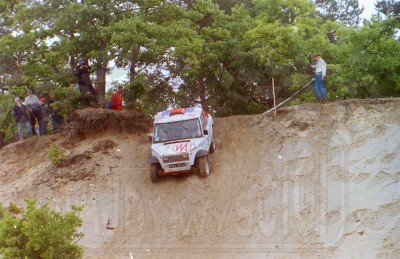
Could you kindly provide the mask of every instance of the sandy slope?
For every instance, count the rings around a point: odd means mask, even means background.
[[[26,141],[36,152],[30,153],[26,143],[7,146],[0,151],[0,194],[3,201],[18,200],[23,197],[35,197],[59,210],[67,210],[70,204],[86,204],[83,214],[85,237],[78,242],[86,246],[86,258],[149,258],[160,257],[181,258],[306,257],[340,257],[369,258],[379,257],[400,258],[400,99],[379,100],[354,100],[324,104],[309,104],[282,109],[277,116],[237,116],[215,120],[217,151],[210,156],[212,173],[208,179],[202,179],[194,175],[179,178],[169,177],[156,184],[151,184],[147,160],[150,147],[145,134],[131,135],[106,134],[100,137],[87,139],[68,150],[70,164],[62,168],[53,169],[45,156],[51,138],[33,139]],[[105,228],[109,219],[111,229]]]

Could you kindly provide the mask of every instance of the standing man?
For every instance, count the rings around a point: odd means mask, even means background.
[[[118,90],[113,94],[110,103],[111,109],[116,110],[123,110],[123,98],[122,91],[123,93],[123,88],[122,86],[118,86]]]
[[[85,95],[87,90],[89,90],[93,97],[94,102],[98,105],[97,94],[97,93],[92,84],[90,77],[90,72],[88,71],[92,68],[84,61],[86,60],[81,60],[80,64],[76,66],[74,72],[78,79],[79,88],[81,95],[81,100],[82,104],[86,104],[85,99]]]
[[[24,138],[23,125],[25,125],[27,136],[30,137],[32,132],[31,125],[29,121],[29,113],[27,107],[23,104],[22,103],[20,98],[16,96],[15,101],[15,105],[13,108],[13,115],[18,127],[19,138],[21,142]]]
[[[327,95],[327,91],[325,81],[326,83],[326,62],[321,58],[320,54],[317,53],[314,57],[316,62],[313,66],[311,63],[311,67],[315,69],[315,92],[318,100],[321,101],[326,101]]]
[[[24,105],[27,107],[30,113],[32,130],[32,134],[35,135],[35,127],[37,136],[40,136],[40,130],[42,117],[41,106],[40,102],[37,96],[32,93],[32,90],[28,90],[28,95],[25,99]],[[37,121],[38,126],[36,129],[35,125]]]

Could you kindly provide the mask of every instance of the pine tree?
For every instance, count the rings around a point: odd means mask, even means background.
[[[360,15],[363,11],[362,7],[360,8],[358,0],[314,0],[314,3],[317,7],[319,14],[323,17],[326,22],[328,20],[333,21],[337,21],[341,22],[346,25],[350,25],[357,26],[361,20]]]
[[[400,18],[400,1],[390,0],[380,0],[382,1],[377,1],[376,6],[375,4],[377,10],[381,13],[387,16],[398,16],[396,17]]]
[[[82,258],[83,254],[83,248],[73,243],[76,240],[84,235],[76,230],[82,225],[82,220],[75,214],[83,208],[72,207],[72,211],[68,212],[63,215],[61,213],[50,210],[48,205],[37,206],[35,201],[27,200],[27,205],[26,210],[14,209],[8,213],[1,209],[3,216],[0,219],[0,252],[5,259],[12,258]]]

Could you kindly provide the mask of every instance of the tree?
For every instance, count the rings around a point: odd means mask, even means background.
[[[14,102],[14,97],[10,95],[2,94],[0,94],[0,110],[2,111],[0,114],[0,149],[4,144],[3,140],[13,137],[13,133],[14,133],[16,129],[16,125],[13,118],[12,114],[12,110]]]
[[[398,18],[399,20],[400,16],[400,1],[390,0],[382,0],[377,2],[375,6],[378,11],[387,16],[394,16]]]
[[[208,101],[215,97],[215,91],[218,84],[218,75],[220,70],[222,58],[225,48],[226,41],[229,36],[227,30],[222,27],[222,21],[225,17],[211,1],[199,1],[190,6],[186,12],[186,17],[182,21],[187,26],[175,44],[174,50],[171,54],[172,60],[169,64],[169,68],[172,77],[182,80],[177,92],[177,102],[184,106],[199,104],[208,112],[210,108]]]
[[[308,65],[314,52],[323,52],[331,47],[332,45],[327,38],[325,31],[314,17],[316,13],[315,8],[310,2],[301,0],[295,1],[284,1],[278,2],[270,0],[259,1],[260,7],[263,11],[256,17],[257,26],[253,29],[247,31],[245,35],[245,43],[251,53],[257,57],[259,63],[264,67],[263,71],[264,75],[269,80],[274,77],[276,85],[281,87],[281,97],[287,96],[289,92],[289,87],[292,83],[292,76],[296,73],[309,73]]]
[[[23,1],[11,1],[1,0],[0,3],[0,64],[0,86],[1,90],[8,90],[7,84],[11,84],[18,85],[22,84],[22,64],[25,60],[24,53],[18,50],[16,42],[14,42],[15,34],[21,30],[21,24],[18,23],[17,14],[20,13],[23,8]]]
[[[218,5],[219,9],[223,11],[227,14],[230,15],[235,7],[239,6],[243,6],[250,13],[251,17],[255,17],[258,13],[260,10],[256,8],[256,7],[253,0],[213,0],[214,3]]]
[[[360,16],[363,11],[363,8],[360,8],[358,0],[314,0],[314,4],[315,4],[320,15],[326,21],[338,21],[346,25],[358,26],[361,20]]]
[[[124,68],[128,68],[128,81],[124,83],[125,87],[124,91],[126,104],[130,107],[140,108],[148,112],[166,108],[173,103],[172,96],[173,95],[172,88],[168,81],[167,71],[165,67],[172,48],[184,25],[178,22],[182,18],[185,11],[182,7],[170,1],[159,0],[136,3],[131,7],[135,11],[128,12],[124,12],[120,20],[113,24],[111,45],[116,57],[115,62],[117,67]]]
[[[74,79],[71,74],[71,70],[68,66],[68,60],[71,58],[68,55],[68,48],[62,40],[65,39],[64,35],[70,31],[67,25],[71,23],[60,22],[66,15],[66,8],[74,1],[57,1],[53,0],[41,1],[34,1],[21,0],[17,1],[8,1],[8,5],[1,9],[5,17],[2,21],[8,21],[2,26],[7,28],[7,32],[0,40],[1,50],[0,55],[0,59],[7,62],[6,70],[0,71],[3,76],[2,84],[8,89],[14,86],[35,89],[37,93],[47,93],[56,88],[69,85]],[[64,27],[60,28],[61,23]]]
[[[397,63],[389,57],[397,55],[387,47],[397,50],[395,35],[390,30],[399,26],[397,21],[391,17],[397,14],[398,1],[378,1],[379,11],[390,16],[381,23],[375,21],[359,28],[359,16],[362,11],[357,0],[228,0],[155,0],[147,1],[125,0],[87,0],[83,1],[69,0],[0,0],[0,88],[7,89],[17,86],[22,91],[28,87],[35,89],[37,93],[60,92],[67,100],[71,94],[61,90],[77,81],[72,72],[80,57],[86,58],[92,66],[100,99],[104,97],[106,76],[109,71],[109,64],[113,61],[118,68],[127,68],[127,79],[123,84],[125,88],[125,101],[128,106],[144,110],[149,114],[166,107],[199,105],[218,116],[259,113],[266,109],[271,98],[270,87],[271,78],[275,79],[279,98],[285,98],[306,81],[312,72],[308,65],[314,53],[320,52],[328,63],[331,83],[330,90],[338,98],[375,96],[396,95],[396,91],[389,87],[379,88],[374,79],[395,86]],[[357,68],[352,57],[359,57],[373,67],[374,71]],[[372,78],[368,90],[360,88],[368,78]],[[390,78],[380,78],[378,71],[384,71]],[[366,48],[364,42],[372,42]],[[370,53],[378,53],[375,57]]]
[[[396,35],[396,22],[392,19],[382,21],[374,18],[360,29],[352,32],[349,36],[349,42],[343,46],[340,54],[342,61],[338,68],[341,69],[340,80],[347,89],[351,97],[362,98],[371,98],[390,96],[398,96],[400,93],[400,62],[396,55],[400,50],[400,42],[395,39]]]
[[[82,258],[83,254],[83,250],[81,246],[74,244],[75,240],[84,236],[76,228],[82,226],[82,220],[75,214],[83,209],[82,208],[73,206],[71,211],[64,214],[50,210],[48,205],[37,206],[36,202],[31,200],[26,200],[26,210],[24,211],[13,206],[13,210],[5,214],[0,220],[0,253],[4,255],[4,258]]]

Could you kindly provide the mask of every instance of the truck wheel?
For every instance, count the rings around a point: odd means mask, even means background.
[[[154,183],[159,182],[160,178],[160,175],[161,167],[159,163],[152,163],[150,166],[150,171],[151,181]]]
[[[207,156],[203,156],[198,158],[198,163],[200,175],[200,177],[205,178],[209,176],[210,172],[210,167],[208,162],[208,158]]]
[[[210,146],[209,153],[214,153],[216,148],[216,146],[214,136],[213,136],[211,145]]]

